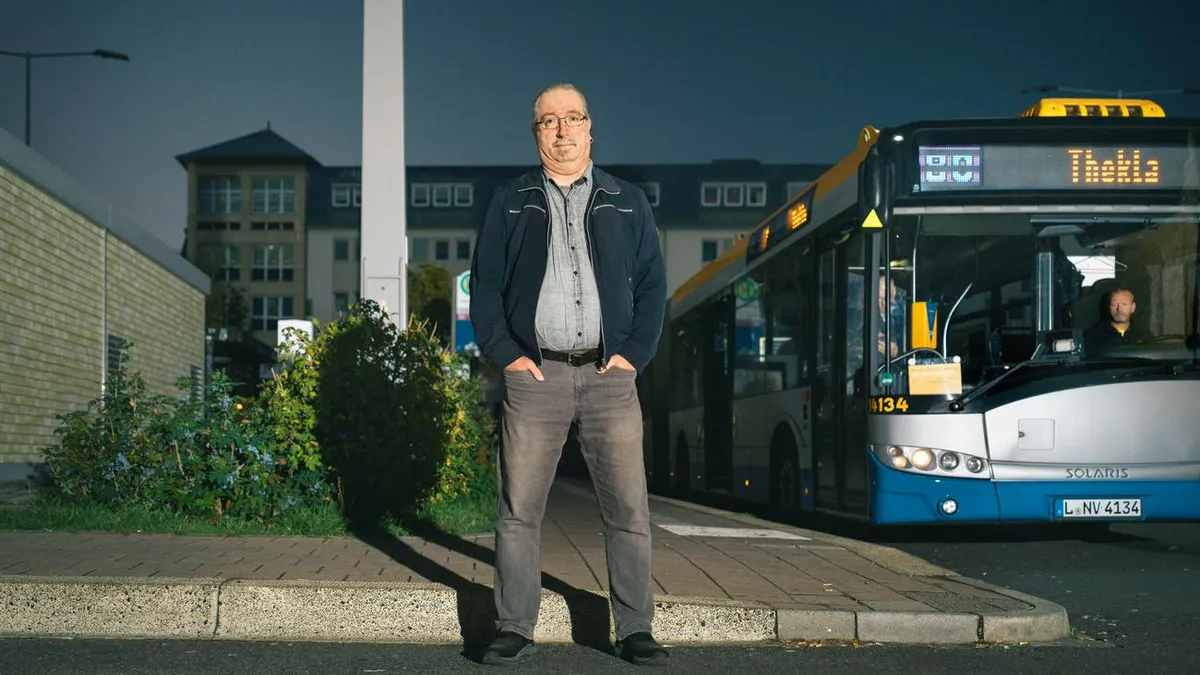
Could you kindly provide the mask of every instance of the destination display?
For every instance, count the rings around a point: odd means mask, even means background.
[[[1198,187],[1197,171],[1200,160],[1200,149],[1183,146],[1091,145],[946,145],[942,146],[919,146],[918,151],[918,177],[914,192],[1018,190],[1086,190],[1090,189],[1173,190]]]
[[[750,235],[746,255],[747,261],[752,260],[765,253],[771,247],[780,244],[790,234],[802,228],[810,222],[816,188],[812,186],[787,209],[778,213],[770,220],[762,224]]]

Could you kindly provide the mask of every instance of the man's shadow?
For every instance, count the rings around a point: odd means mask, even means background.
[[[494,637],[497,617],[492,587],[469,580],[414,550],[407,542],[377,530],[361,531],[351,527],[351,533],[357,538],[429,581],[446,585],[455,591],[457,598],[457,611],[464,648],[462,654],[472,661],[481,662],[484,648]],[[611,624],[610,604],[607,598],[572,586],[550,574],[542,572],[542,587],[563,597],[569,613],[573,642],[612,655],[614,651],[610,640]],[[495,556],[492,550],[443,531],[430,524],[416,524],[409,527],[412,534],[431,543],[494,568]]]

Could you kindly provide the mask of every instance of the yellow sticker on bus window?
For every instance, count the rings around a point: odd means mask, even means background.
[[[958,395],[962,394],[961,364],[952,362],[943,364],[912,364],[908,366],[909,386],[909,393],[913,395]]]

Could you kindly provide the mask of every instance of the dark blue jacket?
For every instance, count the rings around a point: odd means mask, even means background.
[[[478,343],[484,355],[501,368],[524,355],[542,365],[535,324],[536,311],[548,259],[550,227],[543,170],[539,167],[496,189],[478,232],[470,274],[470,312]],[[641,373],[657,351],[666,300],[665,270],[652,210],[642,189],[592,166],[592,187],[585,223],[590,258],[597,282],[601,313],[601,351],[604,361],[618,353]]]

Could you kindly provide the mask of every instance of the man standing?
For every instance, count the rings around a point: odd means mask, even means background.
[[[498,474],[499,516],[496,527],[495,595],[498,636],[485,652],[486,663],[511,663],[530,653],[540,600],[540,528],[555,470],[572,422],[578,422],[578,438],[595,487],[605,527],[606,554],[618,655],[634,663],[664,664],[668,653],[652,637],[651,533],[642,450],[642,418],[636,388],[636,374],[648,364],[657,349],[666,299],[665,272],[652,210],[642,190],[593,166],[591,159],[592,126],[584,96],[571,84],[558,84],[541,91],[534,101],[532,129],[542,165],[496,190],[478,233],[470,280],[471,318],[484,355],[502,368],[505,389]]]

